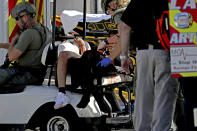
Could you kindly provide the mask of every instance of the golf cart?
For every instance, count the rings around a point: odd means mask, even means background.
[[[129,87],[129,83],[132,79],[122,74],[118,74],[116,75],[102,78],[102,85],[95,85],[96,88],[99,88],[98,94],[102,96],[103,100],[102,103],[104,108],[103,111],[94,97],[95,96],[90,96],[90,101],[85,108],[77,108],[76,106],[82,98],[82,94],[80,90],[75,90],[67,91],[67,95],[71,98],[71,102],[63,108],[54,111],[54,103],[55,97],[58,91],[57,87],[52,85],[51,86],[43,85],[37,86],[33,85],[21,86],[9,87],[5,87],[1,88],[0,93],[0,101],[1,107],[0,118],[0,124],[4,124],[4,125],[20,127],[20,130],[29,129],[35,130],[36,128],[42,131],[60,131],[67,130],[69,131],[83,129],[90,130],[97,129],[103,131],[103,130],[107,131],[114,127],[119,128],[125,127],[132,124],[127,122],[131,122],[131,107],[130,103],[126,101],[121,92]],[[120,97],[125,103],[125,108],[121,109],[121,105],[118,105],[117,98],[114,94],[112,90],[117,87],[119,87],[119,91]],[[69,87],[69,80],[67,85]]]

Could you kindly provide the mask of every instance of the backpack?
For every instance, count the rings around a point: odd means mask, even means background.
[[[39,33],[41,37],[42,41],[42,45],[38,52],[34,58],[34,59],[38,59],[41,55],[41,62],[45,67],[47,59],[48,58],[49,60],[48,56],[48,52],[44,53],[44,50],[46,50],[45,48],[49,46],[51,44],[52,38],[52,32],[48,29],[49,28],[41,24],[42,28],[44,28],[44,32],[39,28],[33,27],[31,28],[37,30]]]
[[[169,27],[169,11],[163,11],[163,12],[160,18],[156,20],[156,29],[157,35],[159,39],[161,44],[166,51],[169,51],[170,47],[170,42]]]
[[[41,62],[44,66],[49,65],[53,65],[55,62],[57,58],[57,48],[53,46],[52,41],[52,33],[47,27],[42,25],[43,29],[44,27],[45,38],[43,38],[42,32],[37,29],[36,29],[40,34],[42,38],[43,42],[43,43],[38,53],[37,52],[37,56],[41,55]]]

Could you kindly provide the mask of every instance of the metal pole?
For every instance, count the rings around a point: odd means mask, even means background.
[[[94,3],[95,7],[95,14],[99,13],[98,12],[98,6],[97,8],[98,4],[98,0],[93,1],[96,3]]]
[[[8,19],[9,16],[8,11],[9,11],[8,8],[8,1],[7,0],[6,1],[4,0],[2,2],[1,0],[0,9],[0,43],[8,43],[9,41],[9,29],[8,24],[9,26]],[[1,66],[4,62],[6,57],[7,51],[6,49],[0,48],[0,64]],[[10,1],[9,2],[11,2],[10,5],[13,1]]]
[[[86,33],[86,0],[84,0],[83,14],[83,41],[85,39]]]
[[[55,44],[55,33],[56,21],[55,17],[56,19],[56,0],[54,0],[53,3],[53,14],[52,29],[52,46],[54,54],[54,55],[58,55],[56,53],[55,47],[56,49]],[[49,77],[48,86],[50,86],[52,74],[54,66],[54,65],[53,63],[50,69],[50,72]]]
[[[52,28],[52,44],[55,49],[55,43],[54,45],[55,41],[55,31],[56,21],[55,17],[56,19],[56,0],[54,0],[53,3],[53,15]]]

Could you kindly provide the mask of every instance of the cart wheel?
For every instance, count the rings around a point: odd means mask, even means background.
[[[70,117],[70,115],[68,115],[61,113],[63,114],[57,114],[51,115],[51,116],[46,118],[42,124],[40,128],[41,131],[74,131],[74,127],[73,127],[75,119],[74,121],[73,117]]]
[[[56,116],[52,117],[47,123],[47,127],[46,125],[47,128],[47,131],[71,131],[71,126],[69,122],[70,121],[65,118],[61,116]]]

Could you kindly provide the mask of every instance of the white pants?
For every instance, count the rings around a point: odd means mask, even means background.
[[[170,59],[169,52],[165,51],[166,50],[155,49],[149,48],[149,49],[137,51],[137,55],[136,59],[137,69],[136,91],[134,115],[134,126],[136,131],[168,131],[171,125],[172,120],[173,118],[175,107],[178,91],[178,79],[176,78],[172,78],[170,68]]]

